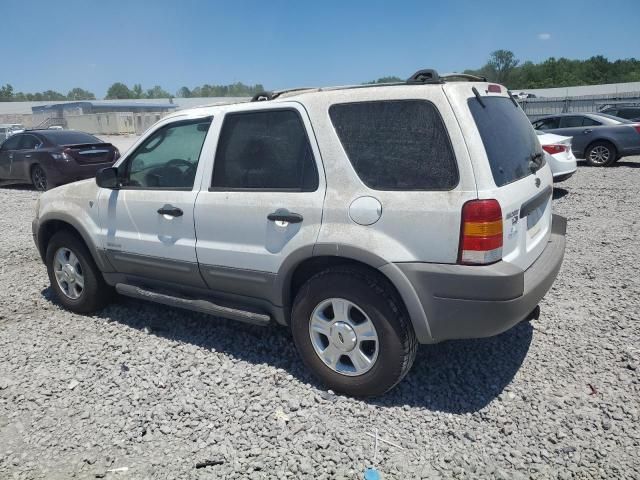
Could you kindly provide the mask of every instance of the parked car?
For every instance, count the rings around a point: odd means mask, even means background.
[[[566,137],[540,131],[536,131],[537,135],[545,154],[553,175],[554,182],[561,182],[571,177],[577,171],[577,162],[575,157],[572,152],[571,143],[571,137]]]
[[[94,181],[77,182],[42,194],[32,225],[35,242],[46,266],[53,290],[63,306],[77,313],[93,312],[109,303],[111,292],[264,326],[275,323],[288,326],[303,362],[332,390],[359,396],[382,394],[398,383],[412,366],[418,344],[496,335],[527,319],[554,282],[564,256],[566,219],[552,214],[552,175],[530,122],[503,86],[477,81],[448,81],[433,71],[419,71],[404,84],[312,89],[259,94],[252,102],[204,107],[169,115],[152,127],[113,167],[101,170]]]
[[[0,124],[0,143],[1,143],[12,135],[23,132],[25,127],[21,124]]]
[[[533,122],[534,129],[550,133],[572,137],[572,149],[575,156],[579,158],[584,158],[591,166],[609,166],[622,157],[640,154],[640,125],[624,119],[601,113],[567,113],[543,117]]]
[[[640,106],[612,106],[604,109],[600,112],[606,114],[629,120],[635,122],[640,122]]]
[[[119,157],[120,153],[116,147],[84,132],[68,130],[45,129],[47,130],[29,130],[12,136],[0,145],[0,180],[15,182],[31,182],[36,189],[43,191],[73,181],[94,177],[97,171],[107,166],[111,166]]]

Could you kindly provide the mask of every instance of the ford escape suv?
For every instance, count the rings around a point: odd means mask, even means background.
[[[56,188],[41,195],[33,225],[34,238],[60,303],[74,312],[90,313],[104,306],[115,293],[260,325],[288,325],[303,362],[331,389],[358,396],[379,395],[394,387],[411,368],[418,344],[497,335],[528,317],[554,282],[564,256],[566,219],[552,214],[552,175],[530,122],[505,88],[471,76],[441,77],[433,70],[422,70],[401,84],[292,90],[259,94],[251,102],[195,108],[167,116],[150,129],[114,166],[100,171],[96,178]]]

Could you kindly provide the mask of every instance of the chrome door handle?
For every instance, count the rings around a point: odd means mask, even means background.
[[[594,130],[590,129],[586,129],[582,132],[585,134],[591,133]]]

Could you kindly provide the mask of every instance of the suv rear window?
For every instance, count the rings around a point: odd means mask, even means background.
[[[360,179],[370,188],[378,190],[450,190],[456,186],[459,178],[455,156],[443,121],[435,106],[431,102],[420,100],[396,100],[364,102],[331,105],[329,112],[334,127],[349,159]]]
[[[488,96],[481,99],[485,105],[484,108],[476,98],[470,98],[467,102],[478,129],[484,145],[494,180],[498,187],[514,182],[531,174],[529,163],[533,155],[542,151],[531,124],[522,110],[514,105],[510,98]]]

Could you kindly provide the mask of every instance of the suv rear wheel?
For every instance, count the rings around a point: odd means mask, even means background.
[[[317,274],[305,283],[295,298],[291,322],[294,341],[306,366],[319,377],[322,382],[335,391],[356,396],[370,396],[383,394],[395,386],[408,372],[414,360],[417,349],[417,340],[403,307],[396,294],[383,279],[362,269],[351,267],[335,267]]]
[[[102,275],[84,243],[75,235],[68,231],[64,230],[55,233],[49,242],[46,254],[46,265],[51,285],[62,305],[66,308],[77,313],[91,313],[104,307],[110,300],[112,296],[112,288],[104,282]]]

